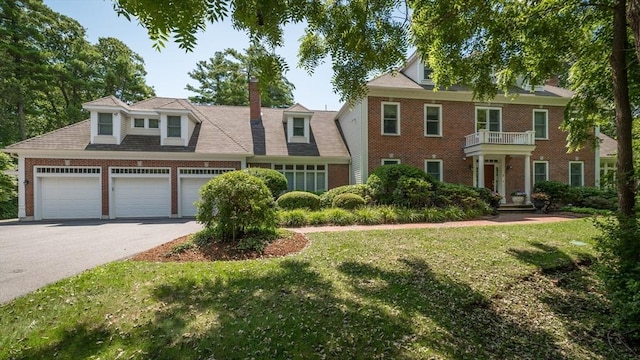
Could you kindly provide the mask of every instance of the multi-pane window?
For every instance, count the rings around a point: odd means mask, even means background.
[[[300,118],[294,117],[293,120],[293,136],[305,136],[305,122],[304,118]]]
[[[327,176],[326,165],[311,165],[275,164],[274,169],[282,173],[285,177],[287,179],[289,191],[297,190],[306,191],[321,192],[327,190],[326,178]]]
[[[383,113],[382,124],[382,133],[388,135],[400,135],[400,107],[398,103],[383,103],[382,106]]]
[[[476,131],[483,130],[494,131],[498,132],[501,131],[501,109],[497,108],[478,107],[476,110]]]
[[[441,106],[437,105],[425,105],[424,113],[425,115],[425,136],[441,136],[442,122],[442,111]]]
[[[548,114],[547,110],[533,110],[533,125],[535,133],[535,139],[548,139]]]
[[[443,174],[442,164],[442,160],[425,160],[425,172],[430,175],[435,179],[439,181],[443,180],[442,172]]]
[[[167,136],[170,137],[181,137],[181,120],[180,116],[167,116]]]
[[[544,181],[548,181],[548,162],[546,161],[534,161],[533,165],[534,179],[534,184]]]
[[[134,121],[134,127],[137,128],[144,128],[145,126],[145,119],[143,118],[135,118]]]
[[[98,113],[98,135],[113,135],[113,117],[112,113]]]
[[[148,122],[149,128],[159,128],[159,120],[157,119],[148,119]]]
[[[584,163],[581,161],[569,162],[569,182],[571,186],[584,186]]]
[[[389,165],[400,164],[400,159],[381,159],[381,165]]]
[[[426,64],[423,64],[422,73],[422,80],[425,81],[431,80],[432,69]]]

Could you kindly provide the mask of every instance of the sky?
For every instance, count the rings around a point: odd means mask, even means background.
[[[217,51],[222,51],[227,48],[242,50],[248,48],[249,38],[247,34],[233,29],[230,22],[210,24],[206,31],[198,34],[198,43],[192,52],[186,52],[171,41],[160,52],[154,49],[145,29],[133,17],[131,22],[123,17],[119,17],[113,9],[113,2],[109,0],[44,0],[45,4],[57,12],[72,18],[79,22],[86,30],[87,40],[95,44],[100,37],[113,37],[122,41],[135,52],[144,58],[147,84],[153,87],[157,96],[183,98],[194,95],[185,89],[186,84],[198,85],[196,81],[189,77],[188,72],[194,69],[198,61],[207,60]],[[276,49],[276,53],[284,57],[288,62],[290,69],[284,76],[295,85],[294,96],[295,101],[312,110],[339,110],[342,105],[338,95],[334,93],[330,81],[333,73],[329,62],[318,67],[312,76],[297,66],[298,39],[303,35],[304,25],[294,24],[285,26],[285,36],[284,47]]]

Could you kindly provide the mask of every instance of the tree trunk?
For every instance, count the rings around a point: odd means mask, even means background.
[[[617,183],[619,210],[619,214],[627,218],[634,217],[635,189],[632,142],[632,116],[629,97],[627,65],[625,54],[628,43],[627,39],[626,0],[618,0],[613,9],[613,35],[612,52],[610,59],[613,77],[613,86],[617,131]]]
[[[634,36],[635,48],[635,52],[638,59],[640,62],[640,0],[629,0],[628,13],[627,11],[628,20]]]

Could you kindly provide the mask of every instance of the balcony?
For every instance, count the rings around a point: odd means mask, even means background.
[[[523,155],[530,154],[535,148],[535,131],[517,132],[498,132],[494,131],[480,130],[478,132],[465,136],[465,141],[463,146],[466,156],[473,156],[481,154],[500,154]]]

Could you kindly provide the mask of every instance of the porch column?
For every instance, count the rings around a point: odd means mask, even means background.
[[[480,154],[479,156],[478,154],[478,180],[477,187],[479,188],[483,188],[485,187],[484,180],[484,155]]]
[[[524,178],[525,176],[524,183],[524,190],[527,195],[526,198],[526,203],[528,204],[532,202],[530,202],[531,188],[531,155],[525,155]]]

